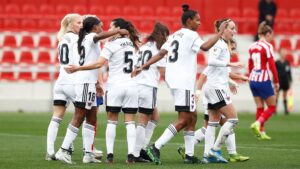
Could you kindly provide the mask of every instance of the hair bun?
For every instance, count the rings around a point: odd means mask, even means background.
[[[185,12],[189,10],[189,5],[185,4],[183,4],[182,7],[183,11]]]

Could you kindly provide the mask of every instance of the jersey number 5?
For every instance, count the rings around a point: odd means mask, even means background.
[[[125,58],[124,63],[129,65],[127,65],[127,66],[123,68],[123,72],[126,73],[131,73],[133,70],[133,59],[129,56],[134,54],[133,53],[132,51],[126,51],[125,54]]]
[[[177,61],[178,57],[179,42],[176,40],[174,40],[171,44],[172,48],[174,46],[173,50],[172,51],[173,54],[169,56],[169,62],[172,63]]]

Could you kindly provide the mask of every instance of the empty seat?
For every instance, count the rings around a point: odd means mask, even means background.
[[[292,33],[291,29],[291,25],[286,23],[276,22],[275,25],[275,29],[274,29],[277,34],[290,34]]]
[[[22,51],[20,57],[20,63],[31,64],[33,64],[33,56],[31,52],[29,51]]]
[[[27,31],[36,31],[37,29],[37,24],[35,20],[33,19],[22,19],[21,22],[20,28],[21,26],[21,28],[26,30]]]
[[[53,5],[46,4],[42,4],[39,8],[39,14],[44,15],[54,15],[55,13],[55,9]]]
[[[16,41],[16,40],[15,36],[11,35],[7,35],[4,37],[3,46],[6,47],[16,47],[17,46]]]
[[[8,4],[6,5],[5,6],[4,10],[6,14],[20,14],[20,10],[21,12],[20,7],[18,4]]]
[[[284,48],[288,50],[291,50],[292,46],[291,48],[291,43],[290,39],[281,39],[279,44],[279,48]]]
[[[4,30],[13,31],[19,31],[20,29],[20,24],[18,19],[13,19],[9,18],[9,20],[7,17],[5,20],[4,18],[3,24]]]
[[[293,34],[300,34],[300,23],[296,23],[298,22],[292,24],[292,30]]]
[[[300,39],[297,39],[296,41],[295,50],[300,50]]]
[[[22,37],[20,46],[23,47],[33,48],[34,46],[34,44],[33,37],[28,35],[26,35]]]
[[[22,5],[22,14],[25,15],[33,15],[38,13],[38,11],[37,6],[36,6],[32,4],[26,4]]]
[[[46,81],[50,81],[51,79],[50,73],[48,72],[38,72],[36,76],[36,79],[39,80]]]
[[[254,19],[256,21],[258,17],[258,10],[253,8],[244,8],[242,14],[242,15],[246,20],[247,22],[250,18],[251,20]]]
[[[57,26],[61,23],[60,22],[56,23],[54,20],[48,19],[40,19],[38,22],[38,29],[41,31],[51,32],[55,32],[55,31],[59,30],[59,26]]]
[[[106,15],[111,16],[120,16],[121,14],[121,10],[119,6],[107,6],[106,9],[106,13],[105,11]]]
[[[240,31],[245,34],[250,34],[255,35],[257,31],[257,23],[245,22],[244,24],[243,22],[239,28]]]
[[[0,78],[1,76],[1,80],[13,81],[17,81],[16,80],[14,73],[15,72],[1,72],[0,74],[1,74]]]
[[[285,58],[290,64],[291,66],[295,66],[295,60],[293,55],[291,54],[287,54]]]
[[[291,19],[298,19],[299,21],[300,17],[300,13],[299,9],[291,9],[290,11],[290,15]]]
[[[102,5],[92,5],[91,7],[90,5],[89,13],[94,14],[98,16],[106,15],[105,14],[105,13],[104,9]],[[102,19],[101,17],[100,19]]]
[[[32,72],[19,72],[18,80],[33,81]]]
[[[124,10],[122,12],[124,16],[137,16],[138,15],[138,11],[136,7],[134,6],[124,6],[122,9]]]
[[[83,14],[87,14],[88,12],[86,11],[88,11],[86,6],[80,5],[75,5],[73,8],[73,12],[76,13]]]
[[[5,51],[4,50],[2,59],[1,63],[14,64],[16,64],[16,57],[13,51]]]
[[[144,16],[153,16],[154,15],[154,11],[153,8],[152,8],[148,6],[143,6],[139,8],[139,15],[143,17]]]
[[[56,6],[56,15],[66,15],[66,14],[71,12],[72,11],[72,7],[70,10],[70,6],[62,4],[60,4]]]
[[[42,36],[39,38],[38,47],[52,48],[51,47],[51,40],[49,36]]]
[[[46,51],[40,51],[38,54],[38,56],[37,63],[46,64],[51,64],[51,58],[50,54]]]
[[[166,6],[158,6],[156,9],[156,16],[163,17],[167,17],[171,15],[171,13],[170,8],[169,8]]]
[[[239,8],[228,8],[226,11],[226,16],[230,18],[235,18],[240,17],[240,12]]]
[[[149,21],[142,21],[139,23],[139,27],[138,27],[141,33],[142,32],[151,32],[153,25],[153,23]]]

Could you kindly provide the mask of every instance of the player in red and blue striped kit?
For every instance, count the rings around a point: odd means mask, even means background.
[[[264,124],[272,115],[276,110],[276,99],[272,85],[270,73],[271,70],[273,77],[273,83],[276,90],[280,89],[279,88],[278,77],[276,68],[275,63],[273,58],[274,54],[273,47],[269,42],[272,40],[273,34],[272,28],[264,22],[259,25],[258,34],[260,39],[251,45],[249,51],[250,56],[249,61],[249,69],[250,77],[249,75],[250,84],[250,88],[252,92],[256,105],[257,110],[256,111],[256,120],[251,126],[251,128],[258,139],[263,140],[270,140],[271,138],[266,135],[264,128]],[[267,109],[264,109],[264,102],[267,106]]]

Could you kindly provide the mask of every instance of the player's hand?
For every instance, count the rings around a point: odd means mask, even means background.
[[[70,74],[70,73],[74,73],[74,72],[78,71],[78,69],[79,67],[75,65],[68,65],[68,66],[64,68],[66,72]]]
[[[141,68],[136,68],[138,69],[134,69],[131,74],[131,77],[134,77],[138,75],[142,70]]]
[[[280,87],[279,83],[274,83],[274,88],[276,92],[279,92],[279,87]]]
[[[227,66],[238,68],[242,68],[246,66],[242,63],[240,62],[231,62],[227,64],[229,65]]]
[[[229,21],[229,20],[222,22],[219,28],[219,33],[222,34],[228,25]]]
[[[104,95],[104,91],[100,84],[98,82],[96,85],[96,94],[99,98],[100,97]]]
[[[229,87],[231,92],[232,92],[232,94],[236,95],[237,94],[237,90],[238,86],[234,85],[233,85]]]
[[[249,81],[249,77],[245,76],[246,75],[241,75],[241,78],[240,79],[245,82],[248,82]]]
[[[201,90],[196,90],[195,95],[195,100],[197,104],[199,100],[200,102],[200,98]]]
[[[120,35],[129,35],[129,32],[125,29],[119,29],[118,32]]]

